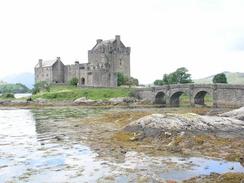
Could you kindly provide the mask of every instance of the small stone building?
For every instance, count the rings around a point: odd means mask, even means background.
[[[120,36],[115,36],[115,39],[107,40],[104,41],[100,39],[97,40],[96,45],[92,49],[88,51],[88,63],[80,63],[77,61],[71,65],[64,65],[58,56],[56,60],[44,61],[40,58],[38,63],[35,67],[35,82],[46,81],[49,83],[68,83],[73,78],[78,78],[79,82],[79,86],[105,87],[117,87],[117,73],[121,73],[130,78],[130,47],[125,46],[120,39]]]

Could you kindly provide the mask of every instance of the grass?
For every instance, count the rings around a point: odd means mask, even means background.
[[[85,97],[89,99],[96,100],[107,100],[111,98],[122,97],[128,97],[133,90],[134,89],[124,88],[82,88],[71,86],[66,86],[52,85],[49,92],[47,91],[42,91],[33,96],[33,99],[42,98],[42,99],[55,100],[74,100],[78,98]]]
[[[185,95],[187,94],[182,94],[180,97],[180,106],[184,107],[189,106],[190,106],[190,104],[189,100],[190,100],[189,96]],[[213,100],[211,96],[207,94],[204,98],[204,102],[206,106],[212,106],[213,104]]]

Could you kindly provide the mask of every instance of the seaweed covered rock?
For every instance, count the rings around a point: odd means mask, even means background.
[[[241,107],[241,108],[230,111],[219,115],[219,116],[224,117],[229,117],[237,119],[244,121],[244,107]]]
[[[94,104],[97,102],[95,100],[87,99],[86,97],[82,97],[80,98],[79,98],[73,101],[74,104],[77,105],[83,105],[81,104],[89,105]]]
[[[124,128],[124,131],[131,132],[139,133],[143,133],[145,137],[156,137],[163,133],[168,132],[178,132],[176,133],[185,132],[225,132],[239,134],[244,133],[244,122],[237,119],[230,118],[226,117],[210,116],[202,116],[191,113],[186,114],[153,114],[142,118],[131,123]]]

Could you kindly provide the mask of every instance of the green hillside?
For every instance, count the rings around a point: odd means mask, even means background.
[[[11,84],[0,82],[0,93],[26,93],[31,91],[24,85],[19,83],[13,84]]]
[[[244,84],[244,73],[234,72],[224,72],[227,78],[228,83],[231,84]],[[195,83],[204,84],[212,83],[212,80],[214,76],[210,76],[205,78],[199,79],[194,80]]]

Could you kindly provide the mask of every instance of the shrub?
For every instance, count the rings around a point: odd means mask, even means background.
[[[40,92],[42,90],[49,92],[50,90],[50,84],[45,81],[43,81],[36,83],[34,86],[33,91],[32,89],[32,94],[36,94]]]
[[[2,98],[15,98],[14,94],[10,93],[6,93],[2,95]]]
[[[69,83],[71,86],[77,86],[78,82],[78,78],[75,77],[71,79]]]
[[[220,73],[216,75],[215,75],[213,79],[213,83],[227,83],[227,79],[225,74],[224,73]]]
[[[138,79],[132,77],[128,78],[128,77],[123,75],[122,73],[118,73],[117,76],[117,85],[119,86],[124,85],[133,86],[131,85],[138,86],[139,84],[139,83]]]

